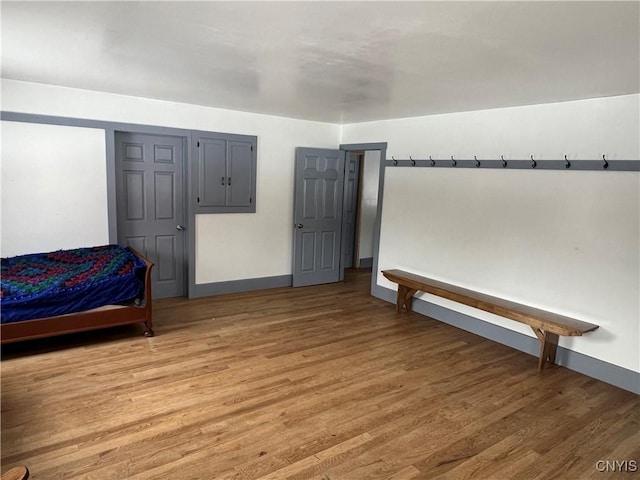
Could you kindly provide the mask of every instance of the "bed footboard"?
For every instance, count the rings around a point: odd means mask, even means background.
[[[130,247],[128,249],[143,261],[146,267],[144,274],[144,291],[142,301],[142,306],[111,305],[81,312],[44,318],[0,324],[0,340],[2,344],[91,330],[107,327],[143,322],[145,326],[144,336],[149,337],[154,336],[152,317],[151,271],[154,265],[151,261]]]
[[[151,280],[151,272],[154,265],[151,261],[136,250],[130,246],[126,248],[130,251],[144,262],[146,267],[145,271],[144,286],[144,297],[143,297],[145,316],[144,322],[145,328],[144,336],[149,337],[153,337],[155,334],[153,329],[152,312],[152,303]]]

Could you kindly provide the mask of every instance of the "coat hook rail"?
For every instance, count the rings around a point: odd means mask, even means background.
[[[522,159],[513,159],[505,160],[504,155],[500,155],[499,159],[480,159],[475,154],[472,159],[457,159],[452,155],[447,159],[435,159],[430,156],[424,159],[419,159],[411,156],[407,159],[398,159],[393,156],[385,162],[385,166],[443,168],[472,168],[481,170],[494,168],[501,169],[510,169],[582,171],[595,170],[640,172],[640,160],[635,159],[623,160],[608,160],[605,153],[600,160],[569,160],[568,155],[564,154],[562,159],[536,160],[532,154],[528,160]]]

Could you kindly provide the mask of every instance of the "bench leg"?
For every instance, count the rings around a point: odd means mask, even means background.
[[[540,355],[538,365],[538,371],[541,371],[545,366],[548,361],[551,365],[555,363],[556,354],[559,337],[557,334],[546,332],[532,327],[536,335],[540,341]]]
[[[417,290],[408,288],[408,287],[401,285],[398,286],[396,308],[396,312],[401,312],[404,306],[407,312],[412,312],[412,304],[413,296]]]

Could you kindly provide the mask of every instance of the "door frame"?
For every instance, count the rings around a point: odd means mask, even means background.
[[[380,151],[380,164],[378,186],[378,200],[376,214],[374,233],[373,253],[373,257],[371,281],[371,293],[373,294],[377,285],[378,257],[379,251],[381,217],[383,201],[383,196],[382,194],[384,186],[385,164],[387,148],[387,142],[378,142],[376,143],[340,144],[339,149],[344,150],[346,156],[350,152],[360,151],[365,152],[371,150]],[[341,263],[340,274],[340,280],[344,280],[344,265]],[[342,253],[340,257],[342,259]]]
[[[359,157],[359,165],[357,185],[356,214],[355,223],[354,242],[353,253],[354,251],[353,268],[358,269],[360,268],[360,239],[361,231],[362,209],[362,193],[365,158],[364,152]]]
[[[184,275],[184,291],[187,297],[191,298],[195,289],[195,214],[190,201],[192,184],[189,176],[191,160],[191,132],[187,130],[161,127],[127,124],[115,125],[111,128],[105,128],[106,154],[108,229],[109,243],[116,244],[118,241],[117,220],[116,157],[116,142],[115,138],[116,132],[176,137],[181,139],[183,155],[183,191],[182,205],[184,224],[186,231],[186,236],[183,243]]]
[[[343,235],[341,245],[341,262],[345,262],[345,255],[349,245],[349,240],[346,235],[348,220],[352,216],[353,228],[352,262],[350,266],[345,263],[344,267],[341,271],[340,279],[343,280],[342,270],[349,268],[357,268],[358,264],[357,255],[357,240],[359,233],[359,204],[361,197],[362,163],[363,165],[364,152],[345,152],[344,182],[343,189],[342,229]],[[355,156],[357,158],[356,162],[356,168],[357,174],[354,181],[355,193],[355,199],[353,207],[353,214],[347,215],[349,184],[348,180],[350,174],[349,169],[350,159]]]

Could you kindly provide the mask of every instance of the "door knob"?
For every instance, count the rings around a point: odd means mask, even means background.
[[[303,228],[303,224],[297,223],[294,225],[296,228]]]
[[[184,231],[185,229],[185,227],[181,225],[177,225],[176,228],[176,229],[180,231]]]

